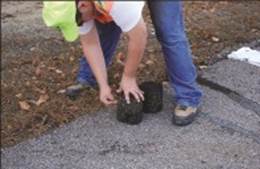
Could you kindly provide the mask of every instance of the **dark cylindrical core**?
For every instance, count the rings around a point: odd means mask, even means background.
[[[141,90],[145,93],[144,94],[145,100],[143,104],[143,112],[146,113],[156,113],[162,110],[163,104],[163,88],[161,83],[151,82],[145,82],[140,85]]]
[[[127,104],[125,99],[122,94],[122,96],[120,96],[117,108],[117,120],[121,122],[133,125],[138,124],[142,121],[143,117],[143,104],[142,102],[138,103],[133,97],[134,96],[129,97],[131,98],[131,103],[129,104]]]

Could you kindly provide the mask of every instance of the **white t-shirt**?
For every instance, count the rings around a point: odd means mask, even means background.
[[[114,22],[120,27],[123,32],[127,32],[134,28],[142,16],[142,12],[144,5],[144,1],[114,1],[112,8],[110,12],[111,17],[112,17]],[[79,27],[79,33],[82,35],[87,33],[91,30],[94,25],[94,20],[90,20],[90,21],[83,23],[83,25]]]

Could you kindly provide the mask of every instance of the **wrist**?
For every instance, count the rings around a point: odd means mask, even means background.
[[[109,83],[101,83],[100,82],[99,87],[101,90],[104,89],[110,88],[111,87],[107,84]]]
[[[134,74],[129,73],[125,72],[124,72],[122,76],[122,78],[127,78],[136,79],[136,75]]]

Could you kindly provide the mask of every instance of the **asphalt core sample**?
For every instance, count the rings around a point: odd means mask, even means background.
[[[143,104],[142,102],[138,103],[135,98],[131,95],[130,96],[130,104],[127,104],[125,99],[124,96],[125,95],[121,95],[119,99],[118,105],[117,108],[117,119],[118,121],[132,125],[134,125],[138,124],[142,121],[143,117]]]
[[[117,120],[121,122],[133,125],[138,124],[142,121],[143,117],[143,113],[156,113],[162,110],[163,104],[163,88],[161,83],[149,82],[145,82],[140,85],[140,89],[144,91],[144,95],[145,99],[144,102],[142,102],[138,103],[131,94],[130,99],[131,103],[127,104],[123,94],[121,95],[120,95],[118,104],[117,109]]]
[[[149,82],[145,82],[140,85],[140,89],[144,92],[144,97],[145,99],[143,103],[143,112],[146,113],[156,113],[162,110],[163,104],[163,88],[161,83],[152,82],[148,81]]]

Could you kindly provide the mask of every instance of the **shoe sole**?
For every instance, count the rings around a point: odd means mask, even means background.
[[[190,124],[194,121],[198,114],[198,112],[194,113],[191,114],[191,115],[184,118],[185,117],[179,117],[175,115],[173,115],[172,122],[174,125],[181,126],[186,126]]]

